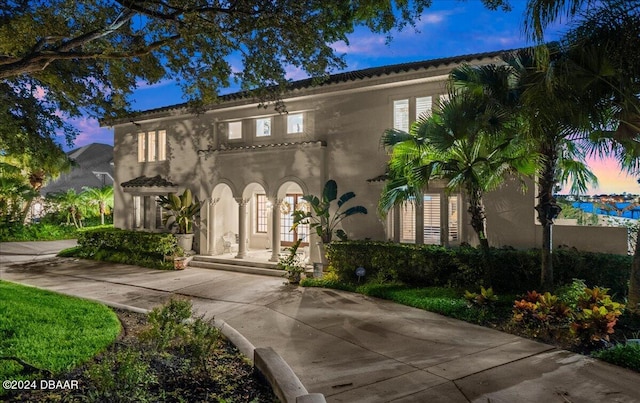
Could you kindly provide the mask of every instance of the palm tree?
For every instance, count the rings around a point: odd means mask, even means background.
[[[49,198],[65,213],[68,226],[72,222],[76,228],[82,228],[82,218],[86,210],[86,206],[84,197],[73,189],[68,189],[66,192],[62,192],[46,196]]]
[[[577,107],[598,108],[610,111],[610,126],[596,134],[599,149],[597,153],[602,156],[614,156],[620,163],[622,168],[633,174],[640,172],[640,147],[637,140],[640,129],[640,100],[638,96],[640,92],[640,0],[604,0],[596,2],[588,0],[530,0],[527,13],[526,29],[533,38],[542,40],[545,28],[562,14],[566,14],[569,18],[579,16],[578,22],[565,38],[578,69],[588,80],[581,80],[589,90],[582,92],[591,96],[583,98]],[[628,309],[640,316],[640,243],[636,243],[629,284]]]
[[[571,183],[572,191],[577,193],[586,191],[588,184],[597,183],[597,179],[584,163],[586,149],[582,147],[587,138],[592,123],[588,118],[589,111],[583,111],[574,106],[579,94],[561,79],[566,76],[566,66],[556,48],[547,48],[546,61],[535,57],[533,48],[504,55],[505,65],[465,66],[454,69],[451,75],[454,87],[489,97],[500,108],[522,123],[520,135],[525,143],[529,143],[541,158],[541,166],[537,172],[538,202],[536,206],[537,218],[543,229],[541,283],[542,289],[550,289],[553,285],[552,244],[552,229],[553,221],[561,210],[552,194],[558,184]]]
[[[468,210],[471,216],[471,225],[478,237],[481,248],[485,251],[489,250],[483,194],[500,186],[507,176],[515,173],[524,174],[533,174],[535,170],[534,158],[518,140],[508,135],[507,116],[501,111],[486,103],[486,98],[469,93],[452,92],[448,101],[441,102],[439,110],[429,117],[422,117],[411,125],[409,133],[394,129],[386,130],[382,138],[383,145],[390,149],[391,155],[388,165],[388,177],[379,204],[380,211],[384,216],[393,206],[412,200],[421,200],[422,190],[435,180],[445,180],[447,192],[463,189],[469,204]]]
[[[113,186],[105,186],[101,188],[95,188],[83,187],[83,191],[82,195],[86,198],[89,203],[93,205],[97,205],[101,220],[101,225],[104,225],[104,221],[105,215],[109,208],[113,206],[114,197],[114,193]]]

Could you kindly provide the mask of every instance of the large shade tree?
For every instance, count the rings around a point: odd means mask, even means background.
[[[254,91],[254,96],[263,101],[278,100],[278,92],[284,88],[287,69],[299,69],[318,79],[325,77],[328,71],[345,66],[342,58],[331,45],[340,41],[348,42],[348,35],[358,26],[364,26],[377,33],[391,33],[415,22],[432,0],[362,0],[345,2],[341,0],[74,0],[5,0],[0,11],[0,149],[37,152],[41,141],[62,132],[70,142],[77,131],[65,118],[83,115],[96,116],[108,120],[127,112],[130,106],[127,96],[142,83],[157,83],[163,80],[174,80],[181,86],[185,98],[196,106],[215,100],[219,90],[237,79],[240,89]],[[488,8],[504,7],[505,0],[482,0]]]
[[[489,248],[486,224],[486,216],[483,198],[485,193],[499,187],[509,175],[532,175],[535,171],[535,154],[529,152],[528,147],[513,136],[517,122],[509,122],[505,113],[494,105],[488,97],[467,92],[454,91],[431,116],[423,116],[411,125],[409,133],[396,129],[388,129],[382,137],[382,144],[390,150],[390,159],[388,165],[388,176],[379,204],[380,211],[385,215],[394,205],[421,200],[423,191],[436,181],[443,181],[448,192],[461,191],[465,194],[471,219],[471,225],[479,240],[480,247],[487,252]]]

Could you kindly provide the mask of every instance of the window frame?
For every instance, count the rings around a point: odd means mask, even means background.
[[[295,113],[293,114],[287,114],[287,134],[300,134],[304,133],[305,128],[304,125],[304,114],[302,113]],[[292,125],[297,124],[290,121],[294,119],[299,117],[300,119],[300,123],[296,125],[298,125],[299,126],[297,131],[291,131]]]
[[[255,118],[255,138],[271,137],[273,133],[273,119],[270,117],[263,118]],[[264,133],[265,123],[269,123],[265,126],[268,127],[268,133],[266,134]]]
[[[237,121],[233,121],[227,122],[227,140],[231,141],[238,140],[242,140],[243,138],[243,124],[242,120],[235,120]],[[232,125],[239,125],[238,129],[238,133],[239,132],[237,137],[233,137],[230,135],[236,131],[232,130]]]
[[[136,136],[137,138],[137,150],[138,156],[137,158],[139,163],[148,162],[162,162],[167,160],[167,141],[166,130],[152,130],[145,132],[138,132]]]

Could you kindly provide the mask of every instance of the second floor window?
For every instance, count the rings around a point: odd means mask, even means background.
[[[303,120],[303,114],[299,113],[300,114],[293,114],[287,115],[287,134],[303,133],[304,129]]]
[[[431,115],[432,109],[433,99],[430,95],[425,97],[419,97],[408,99],[395,100],[393,103],[393,128],[407,132],[409,131],[411,123],[417,120],[418,118]]]
[[[229,122],[228,125],[228,138],[229,140],[242,139],[242,123],[241,121],[238,121],[234,122]]]
[[[137,135],[138,148],[138,162],[147,162],[162,161],[166,160],[166,130],[160,130],[158,131],[142,132]]]
[[[259,118],[261,119],[256,119],[256,137],[266,137],[271,135],[271,118]]]

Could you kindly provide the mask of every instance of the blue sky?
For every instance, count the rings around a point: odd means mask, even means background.
[[[392,41],[387,45],[385,35],[374,35],[362,27],[349,36],[350,44],[337,43],[332,46],[340,54],[344,54],[348,70],[356,70],[371,67],[467,54],[516,48],[530,45],[522,31],[525,0],[512,0],[512,12],[492,11],[485,8],[479,0],[434,0],[433,4],[416,24],[416,28],[408,27],[400,32],[394,32]],[[151,85],[142,82],[131,98],[135,110],[145,110],[184,102],[179,89],[173,81],[167,80]],[[589,193],[619,193],[623,192],[640,193],[636,180],[619,174],[619,169],[610,162],[593,164],[597,176],[601,177],[599,188],[592,189]],[[76,147],[95,142],[113,144],[112,131],[108,128],[100,128],[96,120],[85,118],[72,121],[81,132],[76,141]],[[551,40],[557,38],[564,30],[562,21],[548,28],[546,39]],[[288,77],[293,80],[306,78],[302,71],[291,70]],[[220,92],[233,92],[228,89]]]

